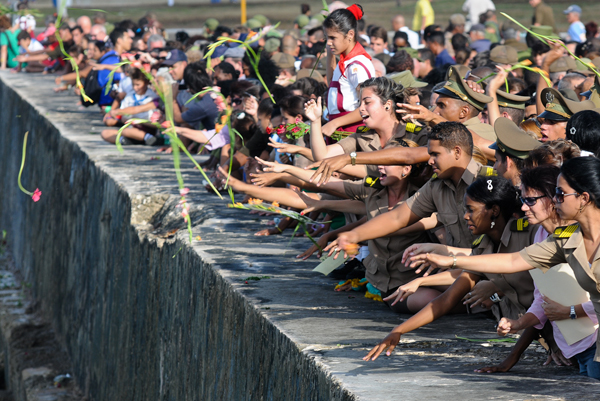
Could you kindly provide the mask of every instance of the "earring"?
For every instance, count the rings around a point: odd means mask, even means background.
[[[491,223],[491,228],[493,229],[495,225],[496,224],[494,220],[493,219]],[[494,219],[494,217],[492,218]]]

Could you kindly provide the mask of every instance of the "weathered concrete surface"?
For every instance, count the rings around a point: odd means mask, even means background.
[[[1,74],[0,95],[0,227],[10,230],[10,247],[26,280],[33,283],[33,290],[71,356],[80,388],[93,400],[195,400],[458,399],[599,399],[600,384],[578,375],[574,369],[539,366],[546,357],[534,347],[527,351],[525,359],[509,374],[484,376],[471,373],[474,368],[498,362],[508,351],[504,345],[471,343],[455,339],[455,335],[473,338],[496,338],[493,321],[476,317],[449,317],[408,335],[392,357],[366,364],[360,358],[400,320],[383,306],[353,293],[332,293],[332,281],[310,271],[317,262],[300,262],[293,257],[308,246],[307,240],[297,239],[288,246],[289,237],[253,237],[264,221],[245,212],[226,208],[226,202],[203,191],[199,174],[186,162],[183,169],[194,205],[195,233],[203,239],[188,246],[185,230],[166,240],[150,234],[169,235],[146,225],[155,211],[177,191],[170,155],[153,161],[154,149],[129,147],[122,156],[113,146],[102,143],[97,133],[102,129],[99,115],[92,110],[77,110],[73,96],[52,94],[52,80],[37,76]],[[26,130],[32,131],[23,181],[26,188],[43,190],[42,200],[36,205],[15,187],[23,135]],[[248,276],[271,276],[266,280],[244,282]]]

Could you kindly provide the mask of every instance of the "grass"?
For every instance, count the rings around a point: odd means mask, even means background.
[[[240,5],[231,3],[227,0],[223,0],[222,4],[213,5],[209,4],[201,4],[192,6],[104,8],[109,14],[108,18],[111,23],[125,19],[139,20],[147,11],[154,11],[166,28],[201,28],[204,20],[210,17],[216,18],[224,25],[232,26],[240,23]],[[281,29],[287,29],[292,28],[294,19],[300,14],[300,3],[310,3],[313,14],[318,13],[322,7],[322,2],[317,0],[304,0],[300,1],[292,0],[264,0],[254,1],[250,0],[247,9],[248,18],[260,14],[267,16],[273,22],[281,21]],[[391,30],[391,18],[399,13],[405,16],[407,25],[411,27],[416,0],[401,0],[401,5],[397,7],[397,0],[374,1],[359,1],[365,10],[367,24],[376,24]],[[533,10],[525,0],[509,0],[501,2],[496,1],[497,11],[505,12],[525,25],[530,25]],[[433,0],[436,24],[447,26],[450,15],[457,13],[462,13],[463,0]],[[559,31],[567,31],[568,25],[562,11],[572,4],[572,0],[549,3],[554,10],[556,24]],[[576,3],[582,7],[585,16],[582,22],[600,21],[600,2],[580,2]],[[84,14],[90,15],[94,13],[79,9],[70,11],[70,16],[77,17]],[[41,8],[40,12],[49,13],[55,10]],[[502,23],[504,18],[499,15],[497,20]],[[38,22],[43,26],[43,18]]]

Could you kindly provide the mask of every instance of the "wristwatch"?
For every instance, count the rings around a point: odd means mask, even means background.
[[[575,306],[571,306],[570,309],[570,319],[574,320],[577,319],[577,315],[575,310]]]
[[[356,158],[357,154],[356,152],[352,152],[350,153],[351,161],[351,165],[354,166],[356,165]]]

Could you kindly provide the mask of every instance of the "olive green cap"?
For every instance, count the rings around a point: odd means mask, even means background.
[[[257,15],[252,18],[253,19],[259,21],[261,25],[261,27],[267,26],[269,22],[268,18],[263,15]]]
[[[313,19],[315,19],[319,22],[322,23],[326,18],[326,16],[320,13],[313,16]]]
[[[379,60],[386,66],[389,62],[391,58],[392,57],[388,54],[383,53],[379,53],[373,56],[373,57]]]
[[[281,45],[281,41],[277,38],[270,38],[265,41],[264,50],[269,53],[278,52]]]
[[[456,69],[461,78],[465,79],[466,76],[470,69],[469,67],[462,65],[458,64],[451,66],[455,69]],[[446,74],[445,79],[448,80],[450,76],[451,71],[449,68],[446,72]]]
[[[594,83],[591,88],[591,94],[589,98],[589,100],[593,102],[594,103],[596,107],[600,107],[600,80],[598,76],[599,75],[595,75]]]
[[[419,58],[418,51],[418,50],[411,47],[402,47],[396,49],[397,52],[402,50],[407,52],[412,58]]]
[[[308,78],[312,78],[320,82],[325,82],[324,78],[323,77],[319,72],[319,71],[306,68],[304,69],[300,69],[297,73],[296,79],[298,80],[306,77]]]
[[[470,104],[480,111],[483,110],[486,104],[491,102],[492,98],[484,94],[473,91],[464,81],[455,65],[449,68],[449,77],[443,88],[435,91],[435,93],[464,101]]]
[[[591,72],[591,71],[588,66],[587,66],[583,63],[592,63],[592,61],[588,58],[583,57],[579,59],[581,60],[575,60],[577,67],[577,71],[580,72],[586,73],[587,72]]]
[[[495,143],[489,146],[490,149],[499,150],[512,156],[520,159],[524,159],[528,157],[530,151],[531,151],[542,145],[542,143],[532,137],[517,126],[511,119],[500,117],[495,120],[494,128],[497,138]]]
[[[525,108],[525,103],[531,98],[528,96],[522,96],[514,94],[508,93],[500,89],[499,88],[496,92],[499,107],[503,107],[512,108],[524,110]]]
[[[518,63],[518,53],[516,49],[511,46],[501,45],[493,48],[490,53],[490,61],[501,64],[505,64],[514,65]]]
[[[546,110],[537,117],[558,121],[566,121],[574,114],[580,111],[593,109],[596,107],[592,100],[578,101],[572,100],[567,98],[557,90],[553,88],[544,88],[540,94],[542,103]]]
[[[400,84],[404,87],[420,88],[429,85],[426,83],[415,80],[415,79],[410,70],[388,74],[385,76],[391,79],[395,82]]]
[[[214,18],[210,18],[205,21],[204,26],[210,30],[213,31],[219,26],[219,21]]]
[[[309,24],[310,19],[309,17],[303,14],[301,15],[300,15],[295,19],[294,23],[298,25],[298,28],[302,29],[304,27]]]
[[[259,20],[253,19],[249,19],[245,24],[248,28],[253,29],[258,29],[262,27],[262,25]]]
[[[561,38],[555,35],[554,34],[553,29],[551,26],[541,25],[539,26],[531,26],[529,30],[535,33],[540,35],[545,36],[556,39],[560,39]]]
[[[561,72],[565,72],[573,70],[577,70],[577,65],[574,59],[569,56],[563,56],[558,59],[551,64],[549,70],[550,73]]]
[[[283,34],[279,31],[276,29],[270,29],[265,36],[265,38],[276,38],[280,39],[283,38]]]

